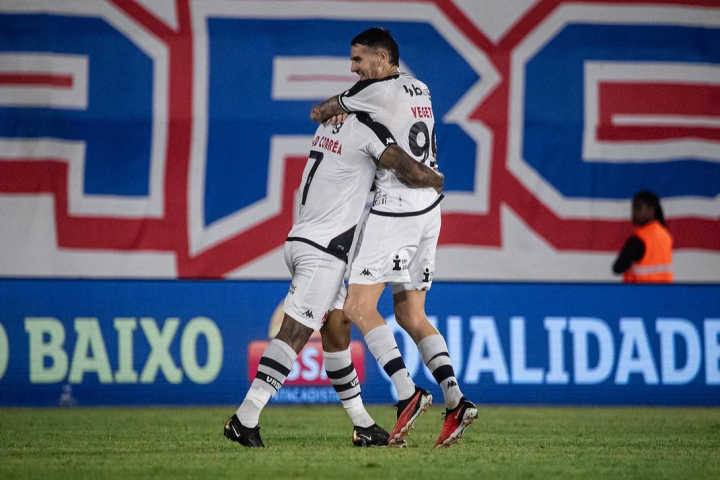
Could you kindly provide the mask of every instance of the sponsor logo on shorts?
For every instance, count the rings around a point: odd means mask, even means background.
[[[403,271],[408,269],[408,259],[406,258],[401,258],[397,254],[393,260],[392,259],[393,265],[392,271]]]
[[[424,272],[423,273],[423,283],[429,283],[432,279],[434,276],[434,272],[432,272],[428,269],[430,268],[425,268]]]
[[[296,287],[294,284],[291,284],[289,288],[289,294],[292,295],[295,293]]]

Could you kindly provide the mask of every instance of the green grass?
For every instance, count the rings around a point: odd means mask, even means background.
[[[431,447],[440,429],[442,408],[434,407],[419,419],[405,449],[358,449],[350,445],[351,424],[342,407],[267,407],[260,420],[266,449],[244,449],[221,436],[222,425],[235,408],[90,408],[68,409],[0,409],[0,479],[28,478],[186,478],[210,480],[220,478],[271,480],[279,478],[340,479],[501,479],[573,479],[600,478],[625,479],[720,479],[720,409],[610,408],[544,408],[480,407],[480,417],[466,432],[465,438],[452,448],[435,450]],[[387,429],[394,423],[394,409],[383,406],[369,406],[369,412]]]

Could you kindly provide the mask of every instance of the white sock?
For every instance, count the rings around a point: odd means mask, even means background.
[[[396,389],[399,400],[404,400],[409,398],[415,393],[415,385],[407,370],[399,350],[391,329],[388,325],[383,325],[370,331],[365,337],[365,341],[369,349],[380,365],[385,371],[392,381]]]
[[[273,339],[267,347],[260,360],[257,373],[243,402],[236,413],[241,423],[247,427],[252,428],[256,426],[261,412],[272,396],[281,388],[297,357],[296,353],[288,344],[277,339]]]
[[[425,363],[435,379],[442,389],[447,409],[454,409],[458,404],[462,396],[448,352],[448,348],[444,339],[439,333],[425,338],[418,343],[418,348]]]
[[[365,408],[362,401],[360,384],[352,361],[350,348],[339,352],[323,352],[325,367],[326,372],[345,409],[352,421],[354,426],[362,427],[366,428],[374,424],[374,421]]]

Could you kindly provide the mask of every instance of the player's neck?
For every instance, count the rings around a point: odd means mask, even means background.
[[[383,72],[382,73],[378,78],[381,79],[387,78],[388,76],[399,73],[399,68],[396,66],[389,66],[388,69]]]

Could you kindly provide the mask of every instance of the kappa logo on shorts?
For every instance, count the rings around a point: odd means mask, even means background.
[[[360,274],[362,276],[372,276],[371,272],[367,269],[363,269]]]
[[[313,319],[314,319],[314,316],[312,311],[308,309],[308,310],[302,313],[302,315],[308,318]]]

